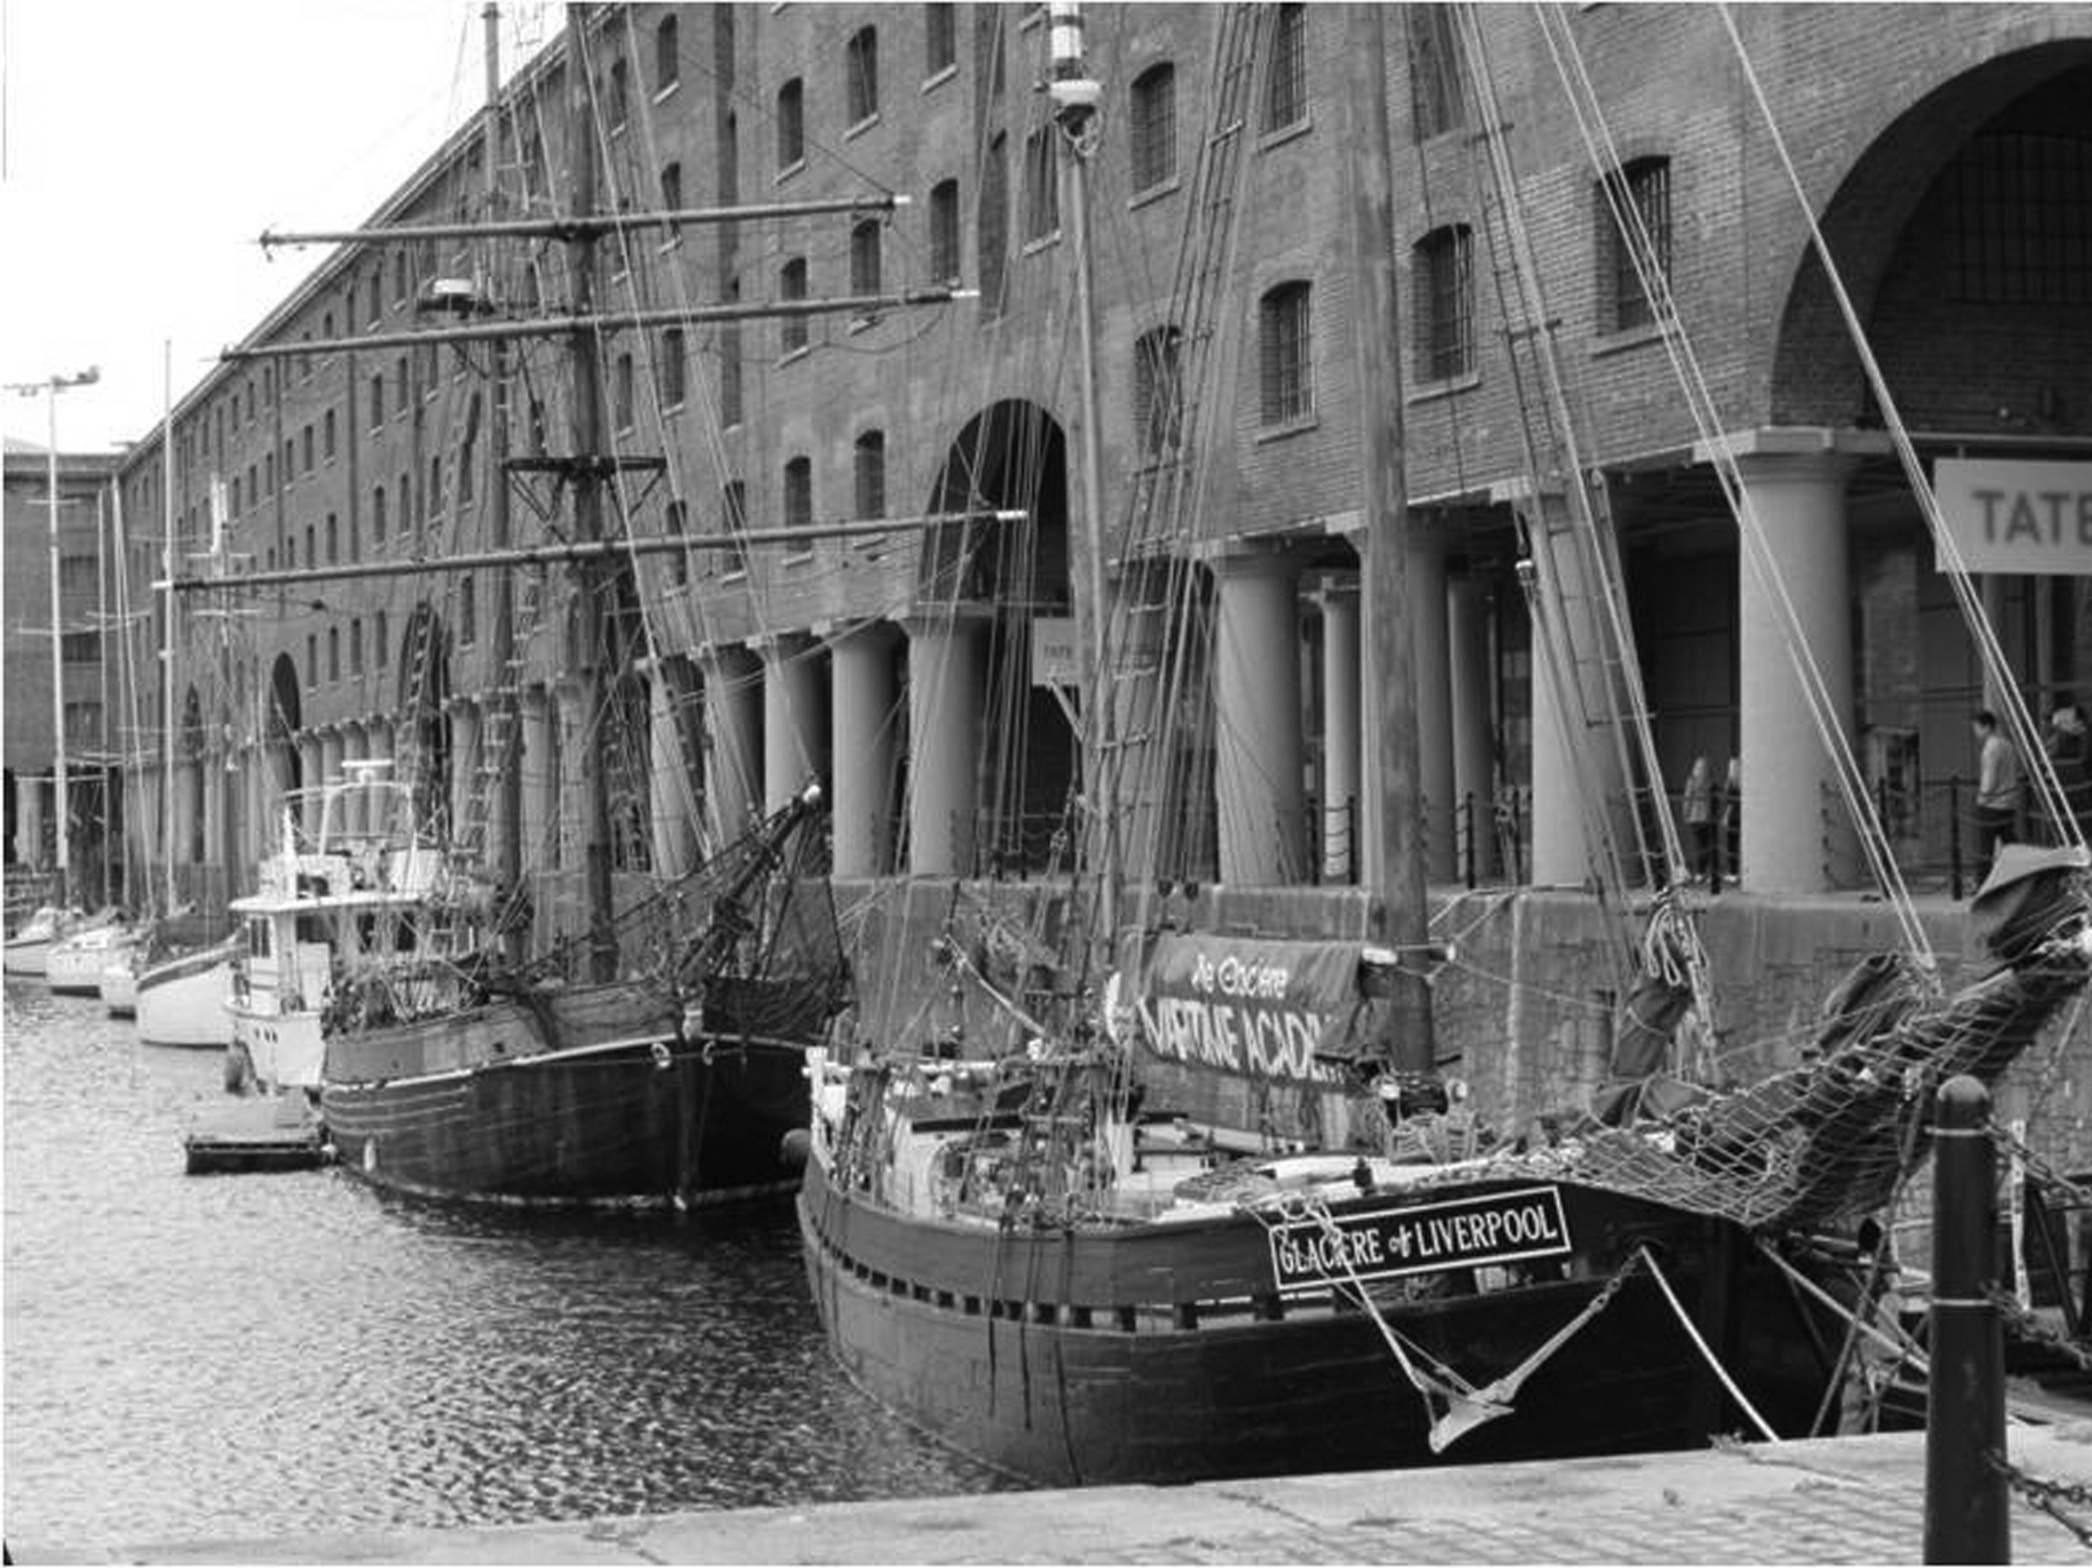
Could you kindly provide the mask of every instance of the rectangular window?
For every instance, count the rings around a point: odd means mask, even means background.
[[[982,314],[996,316],[1002,311],[1008,247],[1008,201],[1005,133],[998,132],[991,137],[983,158],[977,226],[977,263]]]
[[[804,160],[804,102],[803,85],[800,79],[794,78],[784,83],[778,91],[776,102],[776,156],[779,173],[784,173],[798,166]]]
[[[614,360],[611,393],[611,410],[613,427],[621,432],[631,429],[634,422],[634,368],[632,356],[628,353],[622,353]]]
[[[677,85],[679,78],[679,50],[677,17],[672,13],[663,18],[657,26],[655,41],[655,90],[658,95]]]
[[[850,232],[850,289],[854,295],[876,295],[881,288],[881,257],[880,220],[866,219],[853,226]]]
[[[678,408],[685,402],[686,380],[685,334],[682,328],[672,327],[663,331],[660,342],[658,368],[660,402],[665,409]]]
[[[476,642],[477,631],[476,616],[476,599],[474,579],[470,574],[464,574],[458,580],[458,638],[461,646],[469,646]]]
[[[884,439],[881,431],[868,431],[858,437],[855,443],[853,468],[855,517],[861,520],[881,518],[886,512]]]
[[[812,476],[810,459],[802,456],[789,460],[784,468],[782,524],[787,529],[809,528],[813,520]]]
[[[786,301],[804,300],[807,296],[808,284],[807,261],[796,256],[786,263],[780,274],[780,298]],[[789,315],[780,318],[781,355],[788,356],[803,351],[808,347],[808,321],[804,315]]]
[[[743,379],[741,327],[737,324],[728,324],[720,330],[717,341],[720,366],[720,418],[723,425],[729,427],[739,425],[743,419]]]
[[[1132,90],[1132,109],[1129,142],[1132,190],[1139,193],[1164,185],[1175,177],[1174,69],[1169,63],[1152,66],[1135,79]]]
[[[376,667],[381,670],[387,667],[389,660],[388,613],[381,609],[375,612],[373,633],[374,661]]]
[[[352,676],[360,676],[363,672],[363,627],[360,619],[352,619],[349,630],[349,652],[350,672]]]
[[[947,178],[931,188],[928,210],[930,280],[935,283],[955,283],[960,279],[961,271],[958,181]]]
[[[721,495],[721,530],[723,535],[737,542],[727,554],[727,568],[729,572],[745,573],[748,564],[745,544],[739,543],[747,530],[746,490],[744,481],[734,480],[723,487]]]

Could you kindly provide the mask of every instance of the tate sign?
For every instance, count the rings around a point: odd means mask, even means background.
[[[2092,575],[2092,462],[1941,459],[1934,464],[1934,487],[1945,529],[1961,553],[1961,568],[1971,572],[2056,575]],[[1956,568],[1942,557],[1939,569],[1950,572]]]

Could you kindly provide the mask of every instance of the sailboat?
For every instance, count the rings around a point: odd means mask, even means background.
[[[596,212],[597,132],[581,108],[570,130],[570,203],[551,218],[273,238],[420,245],[433,235],[563,240],[572,315],[550,322],[502,318],[494,267],[431,285],[425,304],[466,324],[241,351],[253,355],[490,344],[488,449],[508,457],[490,491],[493,549],[449,552],[440,569],[489,571],[499,586],[489,667],[498,686],[464,790],[451,789],[438,666],[448,646],[433,614],[415,619],[390,758],[367,758],[287,799],[279,842],[256,891],[233,905],[249,931],[234,1000],[240,1078],[261,1091],[310,1095],[343,1167],[379,1187],[424,1196],[509,1205],[679,1207],[790,1191],[798,1181],[785,1136],[806,1124],[805,1054],[846,999],[848,976],[823,863],[825,796],[816,780],[678,875],[636,875],[626,842],[644,840],[648,804],[625,756],[646,710],[633,696],[651,631],[630,559],[643,544],[615,527],[616,475],[660,469],[660,460],[610,452],[595,334],[649,323],[645,312],[593,315],[595,248],[605,234],[734,214]],[[522,670],[535,659],[579,689],[578,753],[555,764],[578,788],[564,873],[526,853],[516,801]],[[563,338],[575,451],[510,456],[506,420],[509,341]],[[510,544],[505,483],[552,482],[530,498],[549,522],[543,546]],[[575,6],[567,25],[567,80],[589,81],[590,10]],[[492,206],[509,122],[490,102],[483,150]],[[386,570],[347,566],[243,575],[240,589]],[[944,301],[949,288],[833,304],[855,310]],[[564,651],[532,646],[533,632],[558,628],[562,607],[573,630]],[[545,567],[572,564],[572,603],[557,607]],[[557,864],[563,810],[552,813],[547,855]],[[578,920],[563,894],[578,879],[583,893]],[[851,210],[864,203],[825,202],[811,211]],[[680,536],[651,545],[686,550]]]
[[[1133,776],[1113,665],[1170,666],[1119,633],[1138,618],[1121,599],[1089,612],[1098,658],[1084,697],[1091,793],[1070,812],[1093,846],[1065,901],[1058,944],[957,889],[934,955],[954,1004],[918,1029],[847,1017],[814,1062],[808,1168],[798,1205],[811,1285],[833,1350],[853,1380],[955,1447],[1035,1485],[1109,1484],[1598,1454],[1694,1445],[1736,1424],[1765,1439],[1817,1431],[1876,1308],[1876,1213],[1926,1155],[1930,1091],[1957,1072],[1993,1079],[2092,985],[2092,905],[2081,847],[2003,856],[1973,905],[1994,971],[1949,997],[1898,963],[1864,963],[1834,990],[1802,1065],[1749,1088],[1687,1087],[1656,1071],[1675,1027],[1703,1007],[1689,962],[1651,964],[1650,985],[1625,1008],[1615,1096],[1514,1131],[1478,1122],[1432,1072],[1420,898],[1392,942],[1284,941],[1172,928],[1145,892],[1130,921],[1114,908],[1119,886],[1153,886],[1155,867],[1113,865],[1113,832],[1138,836],[1143,806],[1113,793]],[[1066,138],[1080,268],[1082,170],[1098,88],[1082,72],[1074,7],[1056,0],[1051,91]],[[1650,910],[1651,949],[1685,959],[1694,942],[1673,880]],[[1397,780],[1408,736],[1392,716],[1383,729],[1383,777]],[[1399,531],[1373,517],[1378,569],[1400,572]],[[1358,251],[1389,251],[1384,212],[1358,220]],[[1361,307],[1363,343],[1400,341]],[[1376,72],[1386,50],[1376,35],[1353,45]],[[1178,704],[1159,691],[1134,733]],[[1364,407],[1399,409],[1402,398],[1361,389]],[[1377,138],[1352,126],[1354,157]]]

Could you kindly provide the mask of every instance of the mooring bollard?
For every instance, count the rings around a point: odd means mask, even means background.
[[[1988,1092],[1976,1079],[1960,1075],[1941,1087],[1937,1099],[1930,1334],[1931,1352],[1927,1408],[1924,1561],[1929,1564],[2010,1563],[2009,1493],[2007,1477],[1999,1466],[2005,1454],[2004,1358],[2001,1317],[1992,1295],[1997,1273],[1997,1217]]]

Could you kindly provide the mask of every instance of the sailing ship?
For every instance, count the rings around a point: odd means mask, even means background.
[[[809,1157],[799,1208],[811,1284],[834,1354],[862,1387],[962,1450],[1037,1485],[1106,1484],[1605,1453],[1693,1445],[1740,1422],[1762,1438],[1810,1434],[1836,1404],[1881,1285],[1877,1213],[1925,1157],[1932,1089],[1959,1072],[1991,1081],[2083,995],[2092,979],[2092,903],[2082,845],[2002,856],[1971,910],[1995,970],[1948,997],[1914,963],[1867,962],[1836,987],[1800,1065],[1747,1088],[1689,1085],[1659,1069],[1707,1006],[1673,830],[1663,830],[1669,884],[1646,902],[1646,981],[1623,1006],[1610,1095],[1513,1133],[1470,1116],[1432,1071],[1421,898],[1391,943],[1281,941],[1167,928],[1147,892],[1127,922],[1113,907],[1118,885],[1154,886],[1155,866],[1114,867],[1111,834],[1142,817],[1112,786],[1135,781],[1113,662],[1170,667],[1123,632],[1138,619],[1123,599],[1090,609],[1099,658],[1084,698],[1090,794],[1068,818],[1092,850],[1042,935],[957,888],[936,954],[954,1003],[915,1032],[847,1017],[814,1062]],[[1098,89],[1081,72],[1075,7],[1055,0],[1052,79],[1081,239],[1081,168]],[[1382,733],[1384,778],[1398,780],[1406,732],[1392,691]],[[1380,547],[1376,588],[1401,605],[1400,550]],[[1399,518],[1368,517],[1368,540],[1400,539]],[[1146,706],[1146,726],[1181,706],[1166,690]],[[1363,406],[1399,409],[1400,392],[1366,388]],[[1353,43],[1375,72],[1386,54],[1376,35]],[[1115,554],[1138,565],[1143,539],[1131,533]],[[1377,242],[1370,215],[1359,221],[1359,251]],[[1376,139],[1353,127],[1354,157]]]
[[[312,1095],[343,1166],[377,1186],[425,1196],[508,1204],[678,1207],[792,1190],[786,1135],[806,1125],[805,1053],[846,998],[848,977],[823,864],[824,792],[812,782],[679,874],[647,870],[647,817],[686,803],[645,800],[644,767],[631,761],[648,723],[635,672],[652,657],[649,620],[631,560],[644,545],[686,550],[685,539],[633,540],[622,526],[620,475],[659,471],[661,460],[609,452],[597,335],[647,323],[646,312],[592,315],[596,246],[606,234],[735,215],[596,211],[597,129],[581,106],[571,124],[569,202],[552,216],[442,227],[403,226],[269,240],[420,246],[434,235],[563,241],[572,315],[547,321],[500,314],[533,288],[506,292],[493,265],[429,284],[423,304],[466,324],[283,348],[282,352],[458,347],[488,343],[487,382],[493,548],[414,564],[414,570],[490,571],[499,586],[489,667],[497,690],[453,789],[445,704],[450,637],[428,605],[413,619],[387,776],[342,777],[289,797],[281,850],[265,864],[261,888],[234,905],[249,932],[237,982],[238,1078],[260,1090]],[[535,658],[577,687],[579,754],[552,765],[574,785],[580,808],[551,810],[544,864],[523,845],[519,790],[522,673]],[[508,451],[508,343],[563,338],[575,451]],[[506,486],[546,482],[551,496],[530,492],[555,544],[511,545]],[[570,81],[589,81],[590,8],[572,8],[565,66]],[[242,574],[239,590],[386,570],[346,566]],[[499,138],[515,131],[495,101],[484,118],[488,206],[498,207]],[[797,307],[861,311],[949,299],[949,288]],[[572,563],[572,602],[559,607],[543,568]],[[893,203],[884,197],[801,205],[817,213]],[[534,646],[535,632],[568,625],[564,649]],[[578,919],[567,891],[581,882]]]

